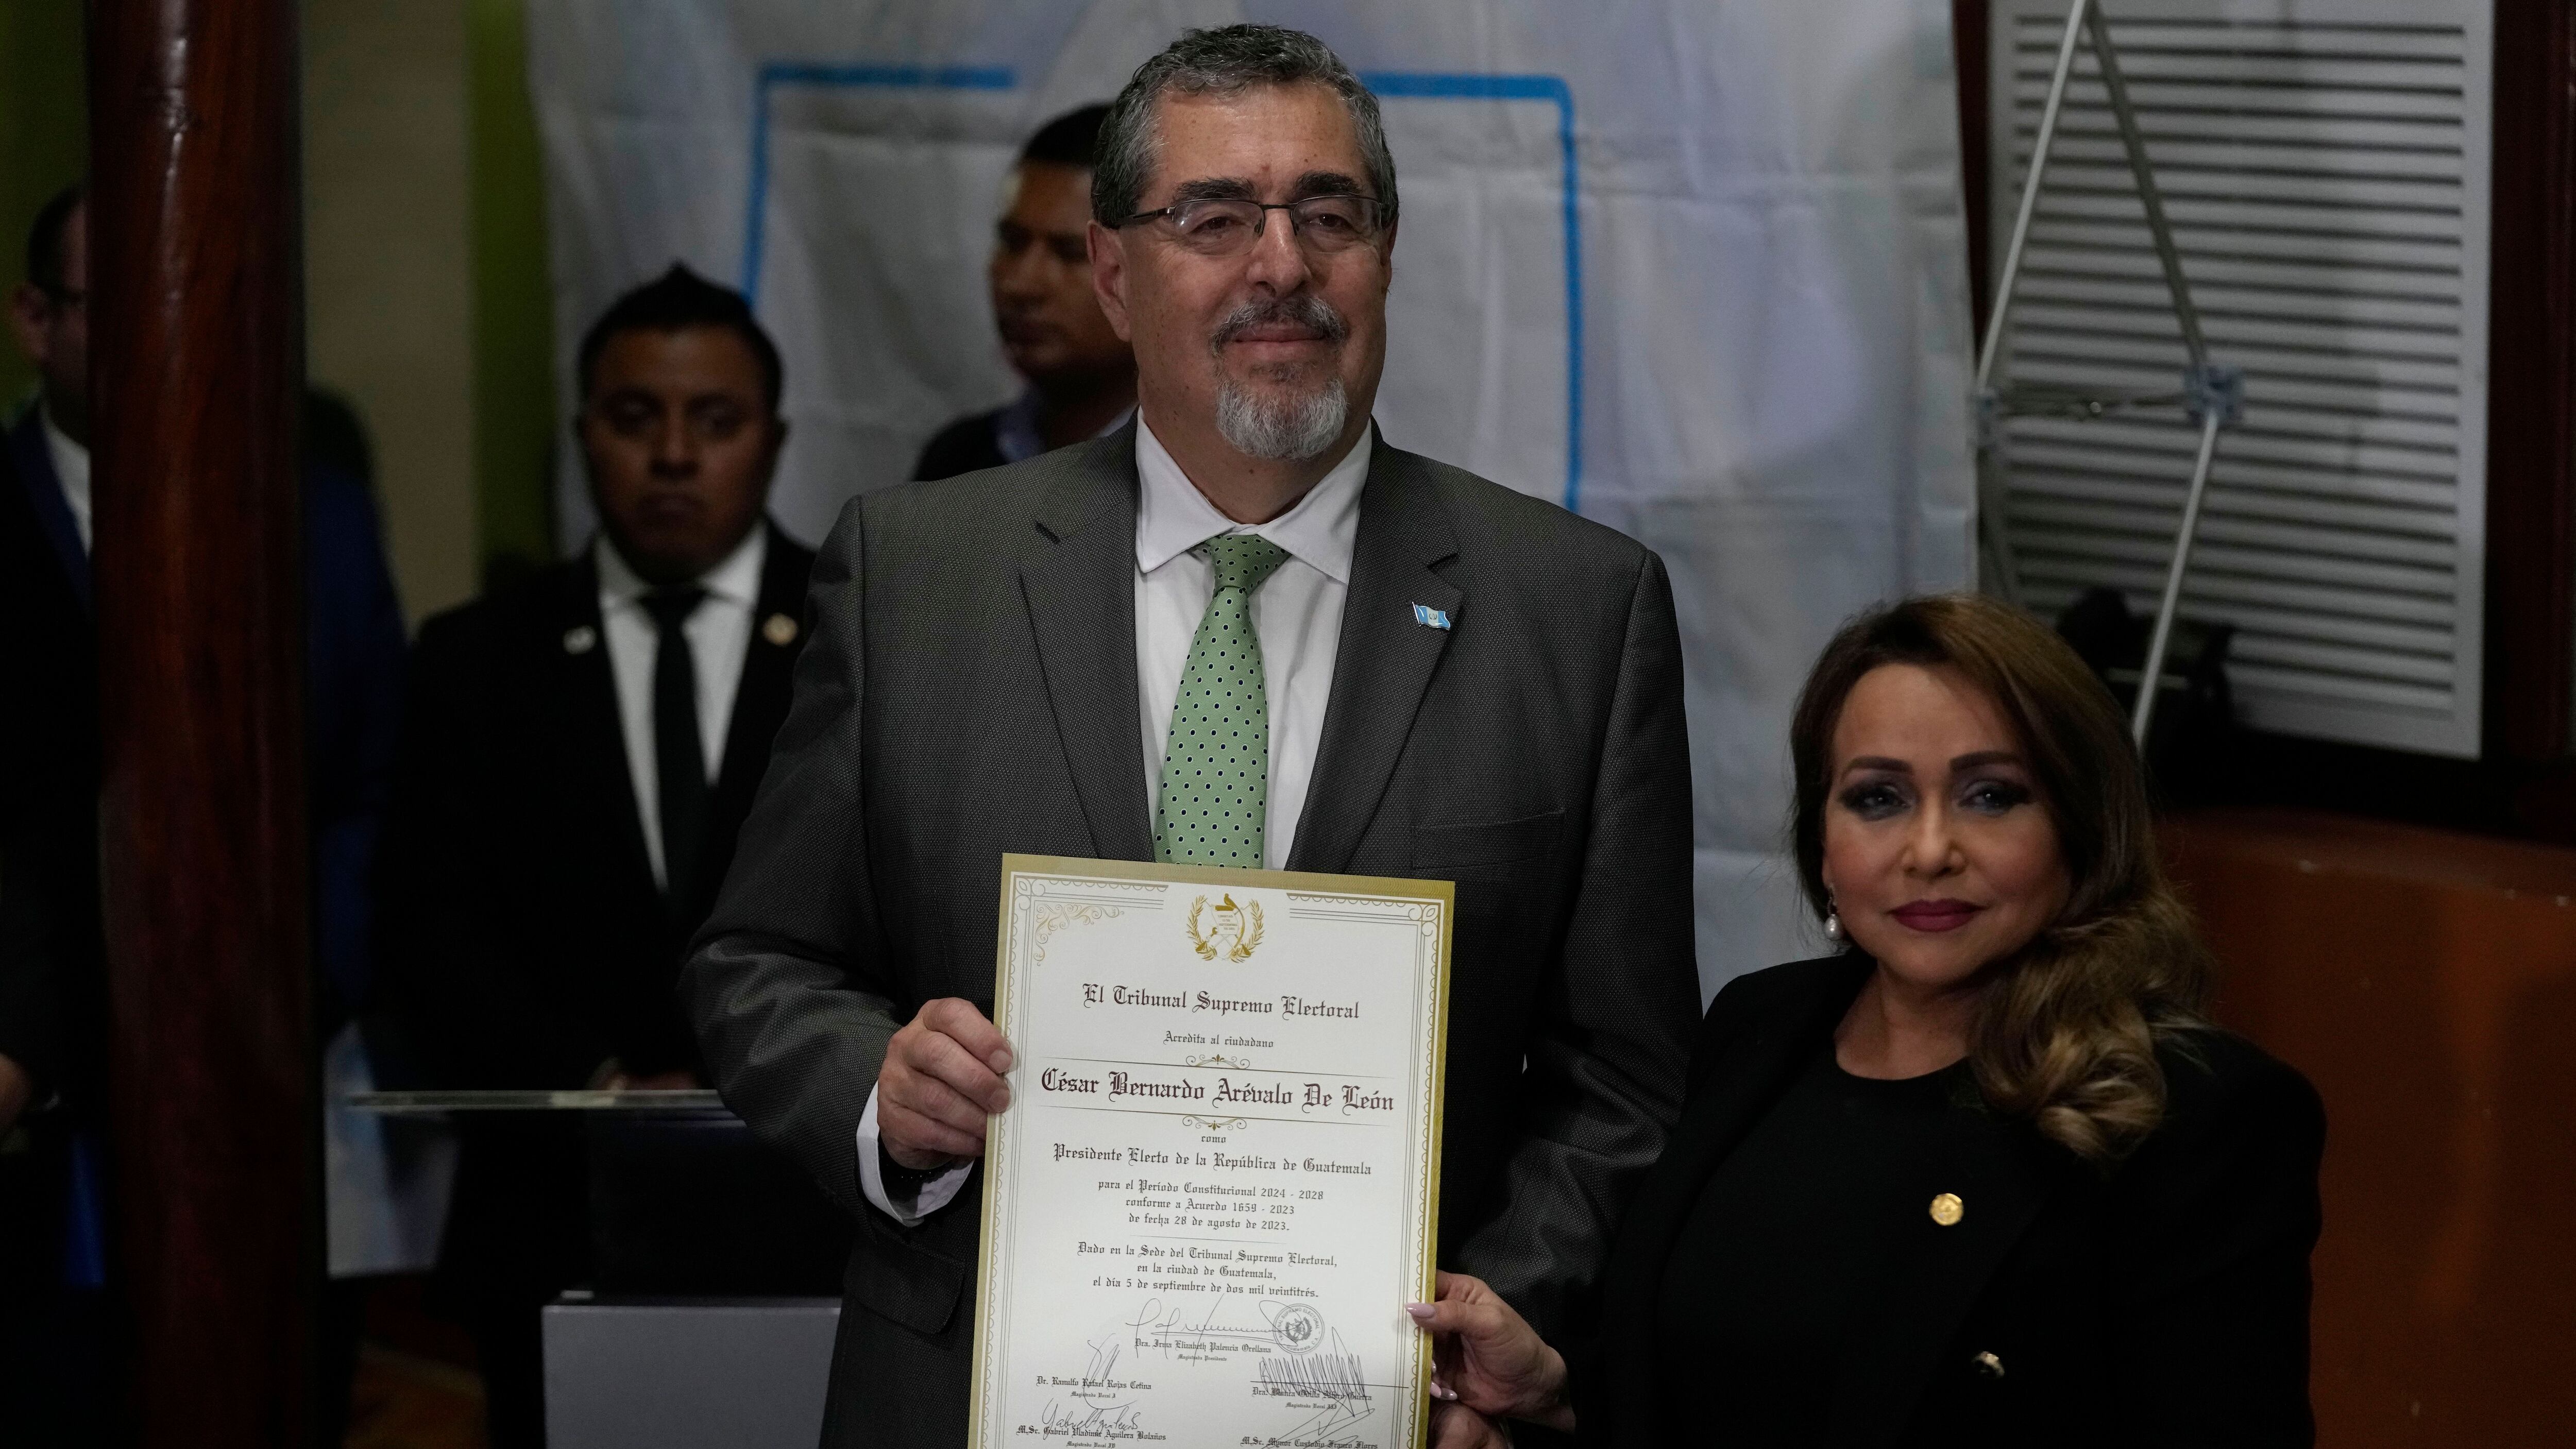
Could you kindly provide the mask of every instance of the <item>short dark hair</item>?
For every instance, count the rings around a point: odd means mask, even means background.
[[[55,194],[38,212],[30,228],[26,246],[26,280],[49,295],[58,296],[65,290],[66,234],[70,219],[86,198],[86,183],[74,183]]]
[[[1092,103],[1054,117],[1029,138],[1018,157],[1020,163],[1050,164],[1088,170],[1093,168],[1099,135],[1110,110],[1108,103]]]
[[[671,332],[698,327],[724,328],[737,333],[754,354],[762,372],[765,401],[773,413],[778,409],[783,389],[783,370],[779,352],[741,293],[705,279],[683,263],[675,263],[659,277],[621,295],[584,334],[578,354],[577,379],[584,399],[592,387],[597,361],[611,337],[637,331]]]
[[[1160,141],[1153,105],[1165,94],[1233,96],[1257,86],[1319,84],[1337,93],[1353,121],[1369,182],[1390,228],[1396,220],[1398,205],[1395,169],[1376,99],[1331,49],[1308,33],[1273,25],[1239,24],[1187,31],[1168,48],[1144,62],[1112,104],[1098,141],[1092,195],[1095,220],[1110,227],[1135,214]]]

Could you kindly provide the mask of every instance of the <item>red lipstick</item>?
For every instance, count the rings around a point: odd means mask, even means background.
[[[1892,911],[1891,915],[1900,923],[1911,929],[1929,932],[1944,932],[1956,929],[1968,923],[1983,908],[1966,902],[1950,899],[1911,902]]]

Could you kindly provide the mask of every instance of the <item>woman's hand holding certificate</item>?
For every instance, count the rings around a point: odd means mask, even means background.
[[[972,1443],[1274,1445],[1295,1449],[1410,1449],[1421,1442],[1431,1364],[1428,1341],[1401,1305],[1432,1296],[1450,888],[1447,884],[1015,857],[1005,859],[995,1024],[1010,1041],[1009,1111],[990,1119]]]

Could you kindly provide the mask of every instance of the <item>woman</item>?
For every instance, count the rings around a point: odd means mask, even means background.
[[[2307,1398],[2308,1255],[2317,1235],[2321,1106],[2300,1075],[2202,1019],[2213,967],[2160,868],[2141,771],[2114,701],[2063,641],[2016,610],[1971,595],[1914,599],[1860,617],[1828,645],[1793,720],[1795,852],[1807,895],[1842,952],[1738,978],[1720,993],[1702,1024],[1681,1122],[1626,1217],[1603,1282],[1597,1340],[1564,1360],[1475,1279],[1443,1275],[1439,1303],[1410,1310],[1442,1341],[1438,1394],[1496,1419],[1533,1419],[1606,1445],[2309,1445],[2314,1437]]]

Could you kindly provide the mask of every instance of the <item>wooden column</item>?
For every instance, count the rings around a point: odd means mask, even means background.
[[[2485,746],[2491,761],[2548,765],[2570,754],[2570,698],[2576,687],[2576,20],[2564,0],[2497,0],[2495,34],[2487,512]],[[2539,814],[2555,814],[2558,839],[2576,834],[2563,779],[2554,812],[2541,800]]]
[[[91,297],[97,586],[104,741],[102,860],[111,1019],[113,1244],[132,1335],[127,1402],[146,1446],[300,1446],[309,1443],[310,1322],[320,1270],[317,1138],[308,982],[308,884],[302,763],[304,638],[296,429],[302,370],[296,129],[296,7],[287,0],[97,0],[91,7]]]

